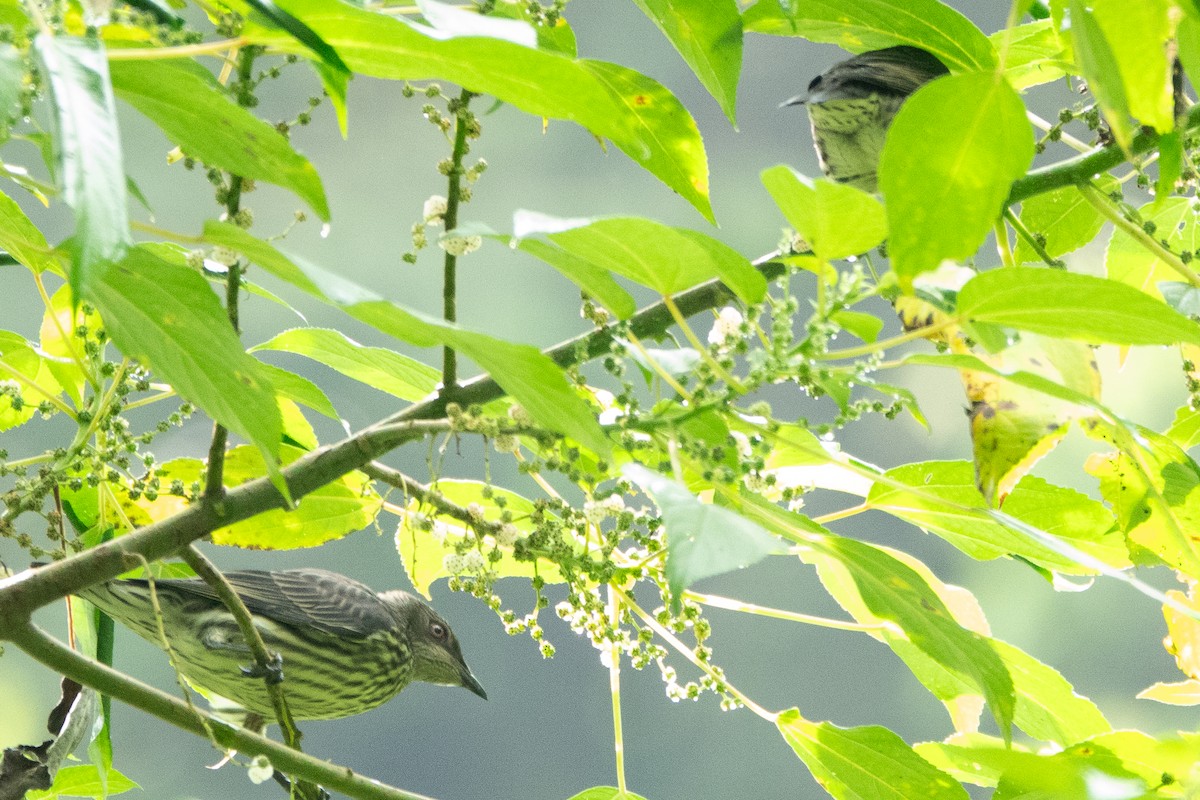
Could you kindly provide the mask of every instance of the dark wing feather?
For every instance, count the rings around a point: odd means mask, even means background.
[[[396,620],[386,605],[375,592],[365,585],[339,574],[319,569],[296,569],[281,571],[246,570],[226,572],[225,576],[252,613],[287,624],[311,627],[332,635],[365,638],[373,633],[395,627]],[[177,580],[157,580],[159,587],[216,601],[216,593],[205,583],[199,579]]]
[[[948,69],[933,55],[922,49],[910,46],[898,46],[880,50],[866,52],[835,65],[810,83],[807,102],[818,103],[836,99],[863,98],[873,94],[907,97],[926,82],[948,73]]]

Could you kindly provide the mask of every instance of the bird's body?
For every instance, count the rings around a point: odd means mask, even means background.
[[[949,72],[935,56],[919,48],[908,46],[897,46],[879,50],[866,52],[839,63],[811,81],[807,93],[788,100],[784,105],[807,105],[815,145],[822,170],[831,179],[871,192],[877,189],[877,169],[887,129],[906,98],[925,83]]]
[[[458,643],[446,622],[433,609],[410,594],[399,591],[379,593],[340,574],[315,569],[279,571],[233,571],[225,575],[248,609],[268,649],[282,655],[283,686],[289,709],[295,719],[328,719],[355,715],[385,703],[413,681],[462,686],[485,698],[486,694],[465,663]],[[206,583],[197,579],[162,579],[153,583],[167,638],[181,674],[212,697],[214,709],[230,712],[238,707],[269,720],[273,718],[272,706],[262,678],[246,676],[244,669],[253,659],[233,616]],[[89,588],[80,595],[152,643],[162,647],[162,638],[151,600],[151,583],[140,580],[116,580]]]

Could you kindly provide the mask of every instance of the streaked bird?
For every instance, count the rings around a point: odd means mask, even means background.
[[[910,46],[896,46],[863,53],[836,64],[811,82],[806,93],[788,100],[781,105],[807,105],[815,145],[822,171],[831,179],[871,192],[877,190],[877,171],[886,132],[904,100],[925,83],[948,73],[947,68],[934,56],[922,49]]]
[[[282,655],[283,690],[294,719],[330,719],[355,715],[385,703],[414,681],[463,687],[486,699],[486,693],[465,662],[458,641],[444,619],[415,596],[399,590],[379,593],[343,575],[316,568],[279,571],[233,571],[224,574],[249,610],[268,650]],[[215,712],[252,727],[261,727],[261,721],[275,718],[263,679],[247,666],[253,659],[235,620],[207,583],[197,579],[162,579],[153,581],[163,625],[180,673],[209,697]],[[162,641],[147,579],[116,580],[89,588],[79,594],[144,638],[161,647]]]

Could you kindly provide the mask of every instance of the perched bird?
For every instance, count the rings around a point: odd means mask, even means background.
[[[947,68],[934,56],[922,49],[910,46],[895,46],[889,48],[866,52],[836,64],[810,82],[807,93],[790,99],[781,105],[807,105],[815,145],[822,170],[831,179],[871,192],[877,190],[877,171],[886,131],[904,100],[926,82],[948,73]]]
[[[486,693],[465,662],[458,642],[445,620],[415,596],[399,590],[379,593],[343,575],[316,568],[279,571],[234,571],[224,574],[251,613],[267,648],[282,655],[283,689],[292,716],[298,720],[339,718],[358,714],[385,703],[413,681],[464,687],[486,699]],[[164,627],[179,672],[208,696],[216,712],[254,728],[275,716],[261,674],[247,667],[251,654],[234,618],[206,583],[198,579],[162,579],[153,581]],[[162,641],[147,579],[113,580],[82,591],[79,595],[160,648]]]

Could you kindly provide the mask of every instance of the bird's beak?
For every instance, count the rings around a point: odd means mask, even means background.
[[[481,684],[469,670],[465,668],[461,674],[462,686],[487,701],[487,694]]]
[[[808,99],[809,94],[804,94],[795,96],[779,104],[778,108],[783,108],[796,105],[802,105],[806,103]]]

